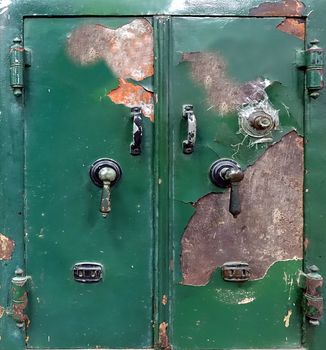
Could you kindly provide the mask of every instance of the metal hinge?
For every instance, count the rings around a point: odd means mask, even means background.
[[[324,299],[322,295],[323,277],[320,275],[318,266],[313,265],[308,268],[308,273],[301,272],[299,279],[299,285],[304,291],[304,299],[303,304],[304,312],[305,316],[310,324],[315,326],[319,325],[320,320],[323,318],[323,313]]]
[[[22,40],[18,37],[13,40],[13,44],[10,48],[10,84],[13,90],[14,95],[18,97],[22,95],[24,87],[24,71],[25,67],[29,67],[31,64],[31,56],[30,51],[24,48],[22,44]]]
[[[25,308],[26,310],[28,304],[27,281],[32,278],[29,276],[25,276],[23,269],[18,268],[15,272],[15,277],[12,278],[11,283],[12,287],[11,288],[11,296],[12,300],[11,305],[11,309],[9,313],[13,318],[19,328],[28,327],[30,322],[28,317],[25,313]]]
[[[310,47],[306,50],[298,50],[297,53],[296,61],[298,68],[304,69],[306,73],[306,87],[308,91],[309,96],[316,99],[319,95],[319,91],[324,88],[324,81],[323,77],[324,71],[324,49],[318,46],[319,42],[317,39],[310,42]]]

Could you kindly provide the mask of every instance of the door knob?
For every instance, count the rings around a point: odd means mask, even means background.
[[[100,211],[103,217],[107,217],[108,214],[111,210],[111,189],[120,179],[122,175],[122,171],[120,165],[114,160],[106,158],[102,158],[97,160],[92,164],[89,174],[92,181],[95,185],[102,188],[102,191],[100,207]]]
[[[241,210],[241,206],[240,202],[238,186],[244,177],[244,174],[239,164],[231,159],[221,159],[216,161],[211,165],[209,173],[211,182],[217,186],[224,188],[231,187],[230,196],[229,210],[232,215],[236,218],[240,214]]]

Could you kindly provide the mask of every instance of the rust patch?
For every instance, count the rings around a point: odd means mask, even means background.
[[[122,104],[128,107],[141,107],[142,112],[144,116],[150,118],[151,121],[154,121],[154,110],[153,93],[146,90],[141,86],[132,84],[133,83],[128,82],[123,79],[119,79],[119,87],[113,90],[107,95],[114,103],[118,104]]]
[[[182,54],[182,60],[185,61],[190,62],[191,68],[192,78],[205,88],[208,95],[207,101],[210,110],[212,108],[222,115],[234,111],[244,103],[250,103],[262,100],[266,94],[264,90],[268,83],[264,80],[260,79],[242,84],[230,78],[227,72],[227,66],[224,60],[221,56],[214,53],[206,52],[192,52]]]
[[[143,80],[145,78],[153,75],[154,71],[154,67],[153,32],[151,24],[145,19],[136,19],[129,23],[117,29],[111,29],[101,25],[85,25],[76,29],[70,34],[67,44],[67,50],[70,56],[75,62],[86,65],[97,61],[103,59],[117,77],[125,79],[130,78],[137,81]]]
[[[5,308],[1,306],[0,307],[0,318],[2,318],[4,316],[5,312]]]
[[[213,272],[225,262],[234,261],[248,262],[251,269],[251,280],[263,278],[270,266],[277,261],[297,259],[302,259],[303,242],[303,149],[298,145],[301,138],[294,131],[283,137],[281,141],[270,147],[257,162],[246,170],[244,179],[239,186],[240,197],[242,205],[242,211],[236,220],[228,211],[229,201],[229,192],[221,193],[211,193],[199,199],[195,205],[196,211],[185,230],[181,243],[181,265],[183,277],[183,284],[198,286],[207,284]]]
[[[170,350],[171,348],[169,342],[168,334],[167,333],[168,323],[164,322],[161,322],[159,326],[159,345],[161,349],[163,349]]]
[[[25,313],[25,310],[27,306],[28,302],[28,296],[26,291],[19,299],[18,302],[15,302],[12,307],[13,313],[13,317],[17,323],[24,323],[26,327],[28,327],[30,323],[30,321],[28,317]]]
[[[11,258],[15,245],[14,241],[10,239],[4,235],[0,233],[0,260],[7,260],[11,259]]]
[[[163,295],[162,299],[162,303],[164,306],[167,305],[168,301],[168,299],[166,295]]]
[[[284,0],[276,2],[266,2],[262,3],[258,6],[250,10],[249,15],[252,16],[269,16],[292,17],[290,16],[298,17],[302,16],[304,12],[305,8],[304,3],[298,0]]]
[[[302,40],[304,40],[305,36],[305,22],[303,19],[287,18],[286,17],[276,28],[283,32],[287,33],[296,37]]]

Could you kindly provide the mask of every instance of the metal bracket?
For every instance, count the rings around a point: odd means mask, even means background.
[[[308,91],[309,96],[316,99],[319,95],[319,91],[324,88],[324,82],[323,78],[324,70],[324,49],[318,46],[319,41],[316,39],[310,42],[311,46],[305,51],[301,50],[298,50],[296,55],[297,67],[305,70],[306,74],[306,87]]]
[[[17,97],[21,96],[23,92],[24,86],[24,71],[25,67],[31,66],[31,54],[29,50],[25,49],[22,45],[22,41],[20,38],[16,38],[13,40],[13,44],[10,48],[10,84],[13,90],[13,94]]]
[[[193,153],[196,140],[197,128],[197,124],[195,115],[193,111],[193,106],[191,105],[183,105],[182,110],[182,116],[187,122],[188,127],[187,132],[187,139],[182,142],[183,152],[185,154],[189,154]]]
[[[103,268],[101,264],[88,262],[84,262],[86,263],[79,263],[75,264],[73,270],[74,280],[78,282],[85,283],[96,283],[102,280],[102,272]]]
[[[249,280],[250,276],[250,269],[248,263],[242,262],[227,262],[223,264],[221,268],[222,272],[222,276],[225,281],[236,282],[244,282]]]

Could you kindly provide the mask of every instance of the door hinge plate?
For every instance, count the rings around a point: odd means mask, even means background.
[[[320,324],[319,323],[323,317],[323,313],[324,299],[322,293],[323,281],[323,277],[320,275],[318,267],[313,265],[308,268],[308,273],[301,272],[299,279],[299,285],[304,291],[304,300],[303,304],[304,312],[305,316],[310,324],[315,326]]]
[[[9,52],[10,54],[10,84],[13,90],[13,94],[17,97],[21,96],[23,92],[24,86],[24,73],[25,67],[29,67],[31,64],[31,54],[30,50],[24,48],[22,44],[22,40],[19,38],[15,38]]]
[[[309,96],[316,99],[319,95],[319,91],[324,88],[324,81],[323,77],[324,71],[324,49],[318,46],[319,42],[318,40],[314,40],[310,42],[310,47],[306,50],[298,50],[296,53],[296,61],[297,67],[305,70],[306,76],[306,86]]]

